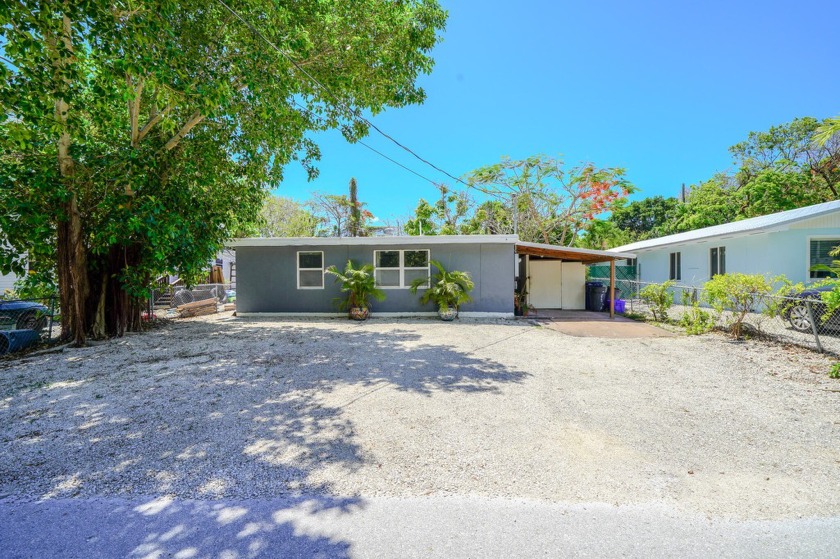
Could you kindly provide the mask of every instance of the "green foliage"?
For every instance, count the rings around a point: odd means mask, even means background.
[[[436,185],[441,194],[434,206],[422,198],[415,210],[414,217],[408,220],[403,228],[407,235],[447,235],[470,234],[473,230],[469,223],[463,222],[472,207],[472,202],[467,193],[451,190],[445,185]]]
[[[513,214],[510,207],[500,200],[489,200],[480,204],[476,209],[472,216],[467,221],[464,226],[464,232],[471,234],[508,234],[514,232]]]
[[[419,301],[423,304],[435,303],[441,311],[451,308],[459,309],[462,304],[473,301],[469,294],[475,286],[468,272],[456,271],[447,271],[440,262],[432,260],[431,263],[438,271],[431,276],[430,284],[425,278],[418,278],[412,284],[410,289],[415,295],[420,288],[425,288]]]
[[[532,242],[540,242],[571,246],[576,242],[578,235],[595,216],[611,211],[620,200],[627,197],[636,188],[625,178],[625,170],[620,168],[598,168],[590,163],[567,169],[561,160],[543,155],[537,155],[521,160],[512,160],[504,156],[499,163],[478,168],[469,174],[467,181],[470,186],[492,197],[508,209],[521,239]],[[510,228],[499,233],[513,233]]]
[[[729,273],[716,276],[704,284],[705,296],[708,303],[720,314],[727,310],[728,326],[733,336],[737,339],[741,338],[743,323],[748,313],[760,309],[767,295],[771,293],[773,289],[772,284],[762,275],[753,275],[738,273]]]
[[[816,129],[815,140],[819,145],[825,145],[836,136],[840,133],[840,116],[836,116],[827,119]]]
[[[290,198],[268,195],[260,211],[258,233],[261,237],[314,237],[320,220],[300,203]]]
[[[630,233],[622,229],[610,220],[604,220],[592,219],[586,226],[583,232],[577,239],[575,245],[582,248],[589,248],[599,250],[607,250],[611,248],[629,243],[634,240]]]
[[[375,286],[374,268],[372,264],[365,264],[358,268],[354,266],[352,260],[348,260],[344,272],[340,272],[336,266],[330,266],[324,271],[335,277],[336,282],[341,284],[341,291],[346,293],[346,297],[335,301],[341,310],[356,308],[369,309],[371,298],[382,302],[386,296],[384,291]]]
[[[436,1],[326,0],[277,3],[257,0],[235,3],[234,8],[283,52],[278,52],[218,3],[199,0],[147,0],[125,3],[33,0],[5,5],[0,11],[0,43],[9,62],[0,65],[0,185],[0,250],[0,269],[24,272],[27,258],[57,264],[63,298],[68,292],[81,299],[66,308],[95,312],[104,285],[119,291],[104,298],[109,309],[123,292],[134,298],[146,296],[151,281],[166,271],[193,278],[202,273],[207,261],[232,235],[251,230],[263,204],[264,190],[281,184],[284,165],[297,160],[314,178],[320,150],[309,138],[310,132],[338,128],[350,142],[365,136],[368,127],[356,115],[423,102],[425,95],[415,80],[432,69],[431,53],[447,17]],[[66,325],[94,328],[93,316]],[[294,65],[303,67],[326,88],[318,87]],[[87,282],[70,282],[71,266],[85,267],[73,273]],[[79,233],[59,234],[78,223]]]
[[[644,287],[639,294],[642,301],[648,305],[652,312],[656,321],[664,322],[668,322],[668,310],[672,307],[674,300],[674,296],[671,289],[675,283],[671,280],[658,284],[651,284]]]
[[[772,127],[766,131],[750,133],[747,140],[731,147],[730,151],[739,166],[737,177],[738,185],[748,185],[761,172],[770,170],[785,174],[799,174],[807,181],[807,189],[818,193],[823,201],[837,199],[840,185],[840,138],[830,136],[823,144],[816,140],[821,126],[831,127],[831,120],[821,122],[811,117],[795,118],[792,122]]]
[[[835,280],[831,282],[834,288],[830,291],[825,291],[820,294],[826,308],[822,315],[822,321],[825,322],[840,310],[840,281]]]
[[[706,333],[714,329],[716,321],[712,313],[700,307],[699,302],[693,299],[691,295],[688,291],[683,291],[681,296],[682,298],[682,304],[685,308],[684,312],[680,318],[679,324],[685,329],[687,334],[692,335],[697,335]]]
[[[840,379],[840,362],[835,362],[831,367],[829,373],[829,377],[835,379]]]
[[[438,234],[438,227],[435,221],[436,212],[434,207],[425,200],[421,198],[414,212],[414,217],[406,221],[403,229],[406,234],[412,236],[425,235],[432,236]]]
[[[667,226],[674,218],[680,203],[677,199],[672,197],[656,196],[640,200],[619,204],[613,211],[608,221],[619,230],[626,234],[630,242],[654,238],[670,233]]]
[[[54,272],[50,269],[37,271],[33,270],[17,280],[14,285],[14,292],[15,298],[22,299],[45,299],[55,297],[58,295]]]

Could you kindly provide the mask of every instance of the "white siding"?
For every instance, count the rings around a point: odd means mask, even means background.
[[[13,289],[13,286],[18,277],[13,274],[7,275],[0,275],[0,296],[8,289],[9,290]]]
[[[639,273],[642,282],[663,282],[669,278],[669,253],[680,252],[682,263],[682,284],[698,286],[709,280],[710,266],[710,248],[726,246],[726,272],[738,272],[750,274],[760,274],[770,277],[783,275],[794,282],[809,283],[809,242],[811,238],[840,238],[840,227],[824,227],[792,228],[788,230],[769,233],[761,233],[733,238],[721,238],[647,250],[638,252]],[[832,216],[812,221],[819,223]]]

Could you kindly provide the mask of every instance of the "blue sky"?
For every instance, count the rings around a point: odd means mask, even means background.
[[[386,111],[372,119],[377,125],[428,160],[458,177],[505,156],[520,158],[539,153],[562,156],[570,165],[589,160],[597,165],[626,167],[629,179],[641,190],[635,197],[677,194],[681,183],[693,184],[731,166],[727,147],[746,138],[747,134],[806,115],[821,118],[840,114],[840,32],[840,1],[760,2],[654,2],[442,1],[450,16],[441,44],[433,51],[436,64],[432,74],[420,79],[428,98],[423,105]],[[274,193],[305,200],[313,190],[344,194],[351,176],[358,180],[360,198],[383,221],[409,215],[420,198],[435,199],[435,187],[360,146],[347,144],[337,132],[314,136],[322,150],[321,177],[309,183],[296,163],[288,167],[284,184]],[[436,182],[454,183],[374,132],[363,141]]]

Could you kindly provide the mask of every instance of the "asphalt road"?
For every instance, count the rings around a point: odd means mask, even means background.
[[[658,504],[615,507],[607,504],[553,504],[531,501],[472,497],[342,498],[316,496],[293,499],[266,499],[246,501],[183,501],[164,498],[136,500],[106,499],[55,499],[38,502],[0,501],[0,558],[133,558],[154,559],[335,557],[339,558],[390,557],[458,558],[495,557],[762,557],[840,557],[840,518],[761,521],[712,520]]]

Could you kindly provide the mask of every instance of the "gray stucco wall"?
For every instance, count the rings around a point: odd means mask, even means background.
[[[332,276],[326,275],[323,289],[297,289],[296,255],[298,251],[323,251],[325,268],[333,265],[342,270],[350,258],[357,264],[372,263],[375,250],[409,249],[414,250],[429,249],[431,259],[441,262],[446,269],[470,272],[476,286],[471,295],[474,301],[461,307],[464,312],[513,313],[514,271],[514,246],[510,244],[458,244],[428,245],[412,244],[403,246],[388,245],[344,246],[294,246],[236,247],[237,275],[237,311],[245,313],[265,312],[284,313],[317,312],[321,313],[338,312],[333,299],[342,295]],[[407,289],[387,289],[385,302],[372,301],[372,312],[419,312],[437,310],[433,305],[419,305],[419,292],[416,296]]]

